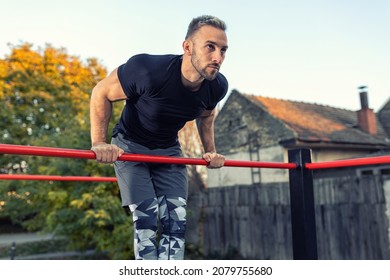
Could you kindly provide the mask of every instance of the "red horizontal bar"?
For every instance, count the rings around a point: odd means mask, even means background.
[[[103,177],[81,176],[66,176],[44,175],[36,175],[16,174],[0,174],[0,180],[33,180],[54,181],[78,181],[99,182],[117,182],[117,179],[114,177]]]
[[[311,170],[318,169],[340,168],[344,167],[363,166],[367,165],[390,164],[390,156],[381,156],[377,157],[373,157],[361,158],[345,160],[330,161],[328,162],[308,163],[304,165],[308,169],[313,169]]]
[[[95,159],[95,153],[90,150],[80,150],[61,148],[30,146],[4,144],[0,144],[0,153],[7,154],[30,155],[55,157],[76,158],[91,159]],[[124,154],[117,159],[124,161],[145,162],[153,163],[176,164],[199,165],[207,166],[209,164],[204,159],[192,158],[184,158],[164,156],[159,156],[139,154]],[[226,160],[224,166],[229,167],[240,167],[263,168],[297,169],[297,165],[294,163],[261,162],[232,160]]]

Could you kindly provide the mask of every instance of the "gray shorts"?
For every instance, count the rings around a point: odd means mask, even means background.
[[[133,204],[137,204],[147,199],[163,196],[180,197],[187,199],[188,191],[188,186],[187,169],[185,165],[135,162],[125,161],[116,161],[114,165],[121,196],[122,206],[127,206]],[[182,157],[182,152],[180,146],[178,145],[164,149],[151,149],[131,141],[124,138],[123,134],[119,134],[112,138],[112,143],[123,149],[126,153],[165,156]]]

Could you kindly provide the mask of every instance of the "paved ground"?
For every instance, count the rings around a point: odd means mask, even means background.
[[[21,243],[39,241],[45,240],[49,240],[53,239],[53,235],[47,234],[43,235],[38,233],[14,233],[10,234],[0,234],[0,247],[6,248],[7,247],[11,248],[13,242],[16,242],[16,246]],[[26,256],[15,256],[15,259],[21,259],[25,260],[34,259],[40,259],[44,260],[51,259],[56,259],[60,260],[65,259],[87,259],[92,258],[89,256],[93,256],[97,253],[93,250],[88,250],[84,252],[71,251],[61,252],[52,252],[32,255]],[[11,258],[7,255],[6,257],[0,258],[0,260],[7,260]]]
[[[17,243],[15,244],[21,243],[37,241],[45,240],[49,240],[53,238],[53,236],[49,234],[44,235],[36,233],[14,233],[10,234],[0,234],[0,246],[6,245],[11,245],[13,241]]]

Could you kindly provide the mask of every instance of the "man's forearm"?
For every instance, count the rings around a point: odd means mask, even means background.
[[[213,113],[204,116],[197,119],[197,124],[199,133],[205,152],[202,158],[208,162],[207,167],[212,169],[219,168],[223,166],[225,161],[225,157],[217,153],[215,145],[214,136],[214,119],[215,115]]]
[[[197,126],[200,138],[203,146],[206,153],[209,152],[216,152],[216,150],[214,138],[214,122],[213,118],[209,117],[205,117],[207,118],[201,118],[197,119]]]
[[[91,97],[90,108],[91,135],[91,142],[93,146],[99,143],[107,143],[107,131],[112,112],[112,103],[105,98],[101,97],[97,94],[93,92]]]

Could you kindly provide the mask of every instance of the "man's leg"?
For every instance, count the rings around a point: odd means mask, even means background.
[[[136,260],[157,260],[158,257],[156,235],[157,234],[158,210],[158,202],[156,198],[152,198],[143,201],[137,204],[133,204],[129,206],[133,216],[134,230],[134,252]]]
[[[186,216],[186,199],[179,197],[171,197],[161,196],[158,197],[159,211],[159,217],[161,224],[162,228],[162,232],[159,244],[158,255],[158,259],[165,260],[180,260],[184,259],[185,242]]]

